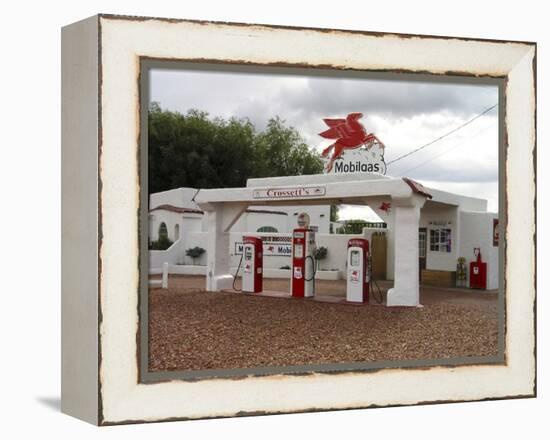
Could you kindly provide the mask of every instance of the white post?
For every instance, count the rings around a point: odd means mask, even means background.
[[[230,269],[230,235],[229,231],[231,227],[238,219],[248,205],[242,204],[218,204],[212,208],[207,212],[207,228],[208,234],[206,291],[219,291],[232,288],[233,280],[233,276]]]
[[[395,250],[396,246],[395,239],[395,213],[393,209],[391,209],[389,214],[382,218],[387,225],[386,234],[386,250],[387,254],[386,259],[386,279],[390,280],[394,280],[395,268]]]
[[[387,306],[419,306],[419,264],[418,241],[418,234],[420,214],[420,209],[426,199],[424,197],[415,195],[410,202],[405,205],[395,204],[391,207],[394,212],[394,256],[395,260],[394,269],[394,287],[388,291],[387,300]]]
[[[168,262],[164,262],[163,264],[162,281],[162,288],[164,289],[168,288],[168,272],[169,264]]]

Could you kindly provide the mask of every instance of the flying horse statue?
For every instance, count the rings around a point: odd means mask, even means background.
[[[322,119],[330,129],[318,134],[326,139],[336,139],[336,141],[323,150],[321,154],[324,158],[329,158],[326,166],[326,173],[332,170],[335,160],[341,157],[345,150],[354,150],[364,145],[369,151],[376,142],[383,148],[385,148],[384,144],[372,133],[368,133],[363,126],[358,120],[363,117],[363,113],[349,113],[345,119]],[[332,150],[332,157],[329,157]]]

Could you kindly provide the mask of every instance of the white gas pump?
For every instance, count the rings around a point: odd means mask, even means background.
[[[368,240],[356,238],[348,240],[347,265],[347,287],[346,300],[350,302],[369,302],[369,294],[371,277],[370,268],[370,259],[369,244]]]
[[[292,255],[291,288],[291,295],[294,297],[310,297],[314,296],[315,290],[315,253],[316,249],[315,232],[309,228],[309,216],[305,213],[301,213],[298,217],[298,222],[299,228],[294,229],[292,237]]]

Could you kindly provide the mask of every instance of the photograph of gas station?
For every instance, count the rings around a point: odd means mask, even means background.
[[[354,363],[392,361],[472,359],[473,363],[493,362],[503,354],[502,308],[499,230],[499,149],[498,86],[484,83],[368,78],[359,75],[342,77],[271,68],[270,72],[188,67],[149,70],[147,239],[149,275],[147,331],[148,371],[194,371],[293,366]]]

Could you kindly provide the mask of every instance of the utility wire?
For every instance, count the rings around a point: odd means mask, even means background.
[[[393,160],[388,162],[387,165],[390,165],[419,151],[429,146],[450,135],[468,125],[498,106],[498,103],[490,107],[485,110],[471,119],[452,130],[437,138],[428,143],[421,146]]]
[[[409,172],[416,169],[421,167],[430,162],[452,151],[466,143],[468,139],[462,141],[450,148],[435,156],[431,157],[423,162],[408,169],[400,173],[400,174],[404,175]],[[474,137],[484,132],[493,127],[492,123],[491,125],[485,127],[475,133],[469,137]]]

